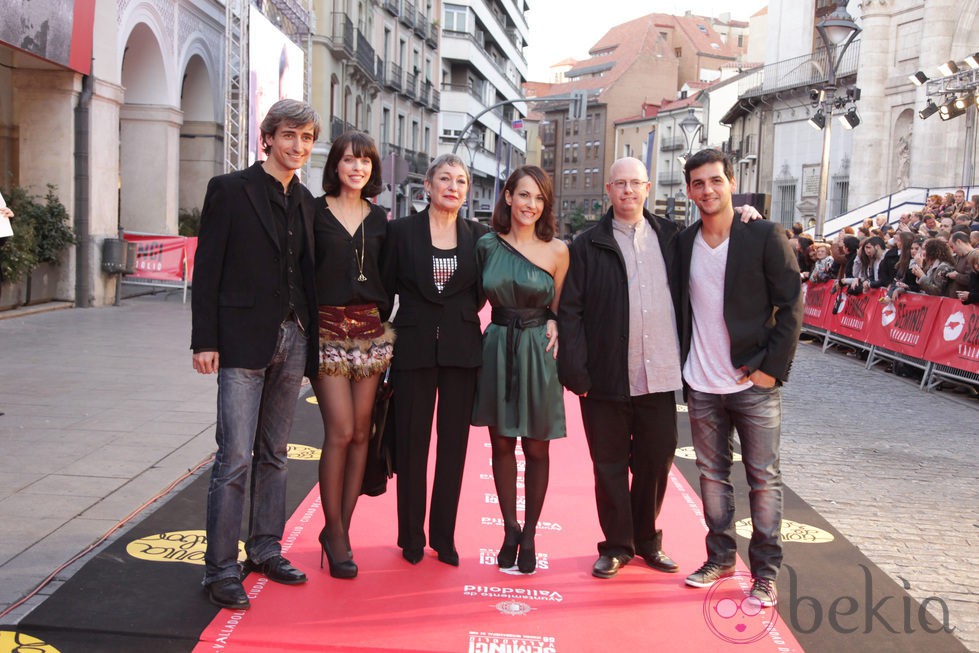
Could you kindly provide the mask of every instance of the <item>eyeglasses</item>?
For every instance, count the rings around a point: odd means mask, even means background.
[[[647,180],[641,180],[637,179],[629,180],[624,180],[621,179],[610,182],[615,189],[622,191],[630,187],[638,189],[650,182]]]

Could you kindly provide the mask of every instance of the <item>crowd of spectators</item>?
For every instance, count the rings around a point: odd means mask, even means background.
[[[865,220],[860,225],[844,228],[829,241],[815,242],[804,234],[803,226],[797,222],[786,234],[798,257],[802,280],[816,283],[834,280],[833,290],[856,295],[878,288],[887,289],[881,301],[887,303],[897,301],[902,293],[919,293],[956,299],[965,304],[979,303],[979,194],[966,201],[963,189],[952,193],[929,196],[922,210],[903,214],[892,224],[885,213]],[[892,371],[902,374],[897,363]]]
[[[797,222],[787,234],[798,258],[802,279],[814,282],[836,280],[834,288],[852,294],[860,294],[876,288],[885,288],[887,292],[881,301],[892,302],[904,292],[915,292],[958,299],[966,303],[979,303],[979,195],[974,195],[968,202],[962,189],[952,193],[930,195],[920,211],[904,213],[893,225],[883,213],[855,227],[845,227],[829,242],[815,242],[803,233],[803,226]]]

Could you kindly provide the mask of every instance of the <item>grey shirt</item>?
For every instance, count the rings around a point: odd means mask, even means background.
[[[682,386],[679,348],[674,307],[667,277],[666,267],[656,232],[644,218],[633,225],[612,219],[613,235],[622,253],[627,272],[629,303],[629,344],[628,371],[631,396],[676,390]]]

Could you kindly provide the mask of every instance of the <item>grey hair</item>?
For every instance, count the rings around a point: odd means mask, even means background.
[[[465,171],[467,178],[467,183],[471,184],[471,174],[468,168],[461,158],[457,155],[452,153],[446,153],[439,156],[433,160],[428,169],[426,175],[426,179],[429,183],[433,182],[436,173],[438,169],[444,166],[456,166],[461,168]]]
[[[262,121],[260,128],[263,144],[263,150],[267,155],[271,148],[264,143],[265,139],[274,136],[278,128],[283,124],[292,127],[301,127],[313,123],[314,139],[318,139],[321,127],[321,120],[319,115],[312,106],[305,102],[293,99],[282,99],[273,104]]]

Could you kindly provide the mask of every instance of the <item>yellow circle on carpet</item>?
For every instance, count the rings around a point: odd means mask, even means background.
[[[207,540],[205,530],[186,530],[154,534],[134,540],[127,545],[126,550],[128,554],[134,558],[156,562],[175,562],[198,565],[205,565],[204,558]],[[239,540],[239,560],[244,559],[244,544]]]
[[[691,446],[686,446],[684,447],[678,447],[675,452],[675,457],[691,460],[696,460],[695,448]],[[732,457],[733,462],[739,462],[743,459],[740,454],[734,451]]]
[[[318,461],[321,456],[321,449],[312,446],[293,444],[288,444],[287,449],[287,457],[292,460],[301,460]]]
[[[30,652],[33,653],[59,653],[59,649],[41,640],[22,633],[0,630],[0,653]]]
[[[822,529],[795,521],[782,519],[781,536],[783,542],[808,543],[828,543],[835,539],[834,535]],[[747,539],[751,539],[752,531],[752,522],[749,517],[736,522],[735,527],[737,534]]]

